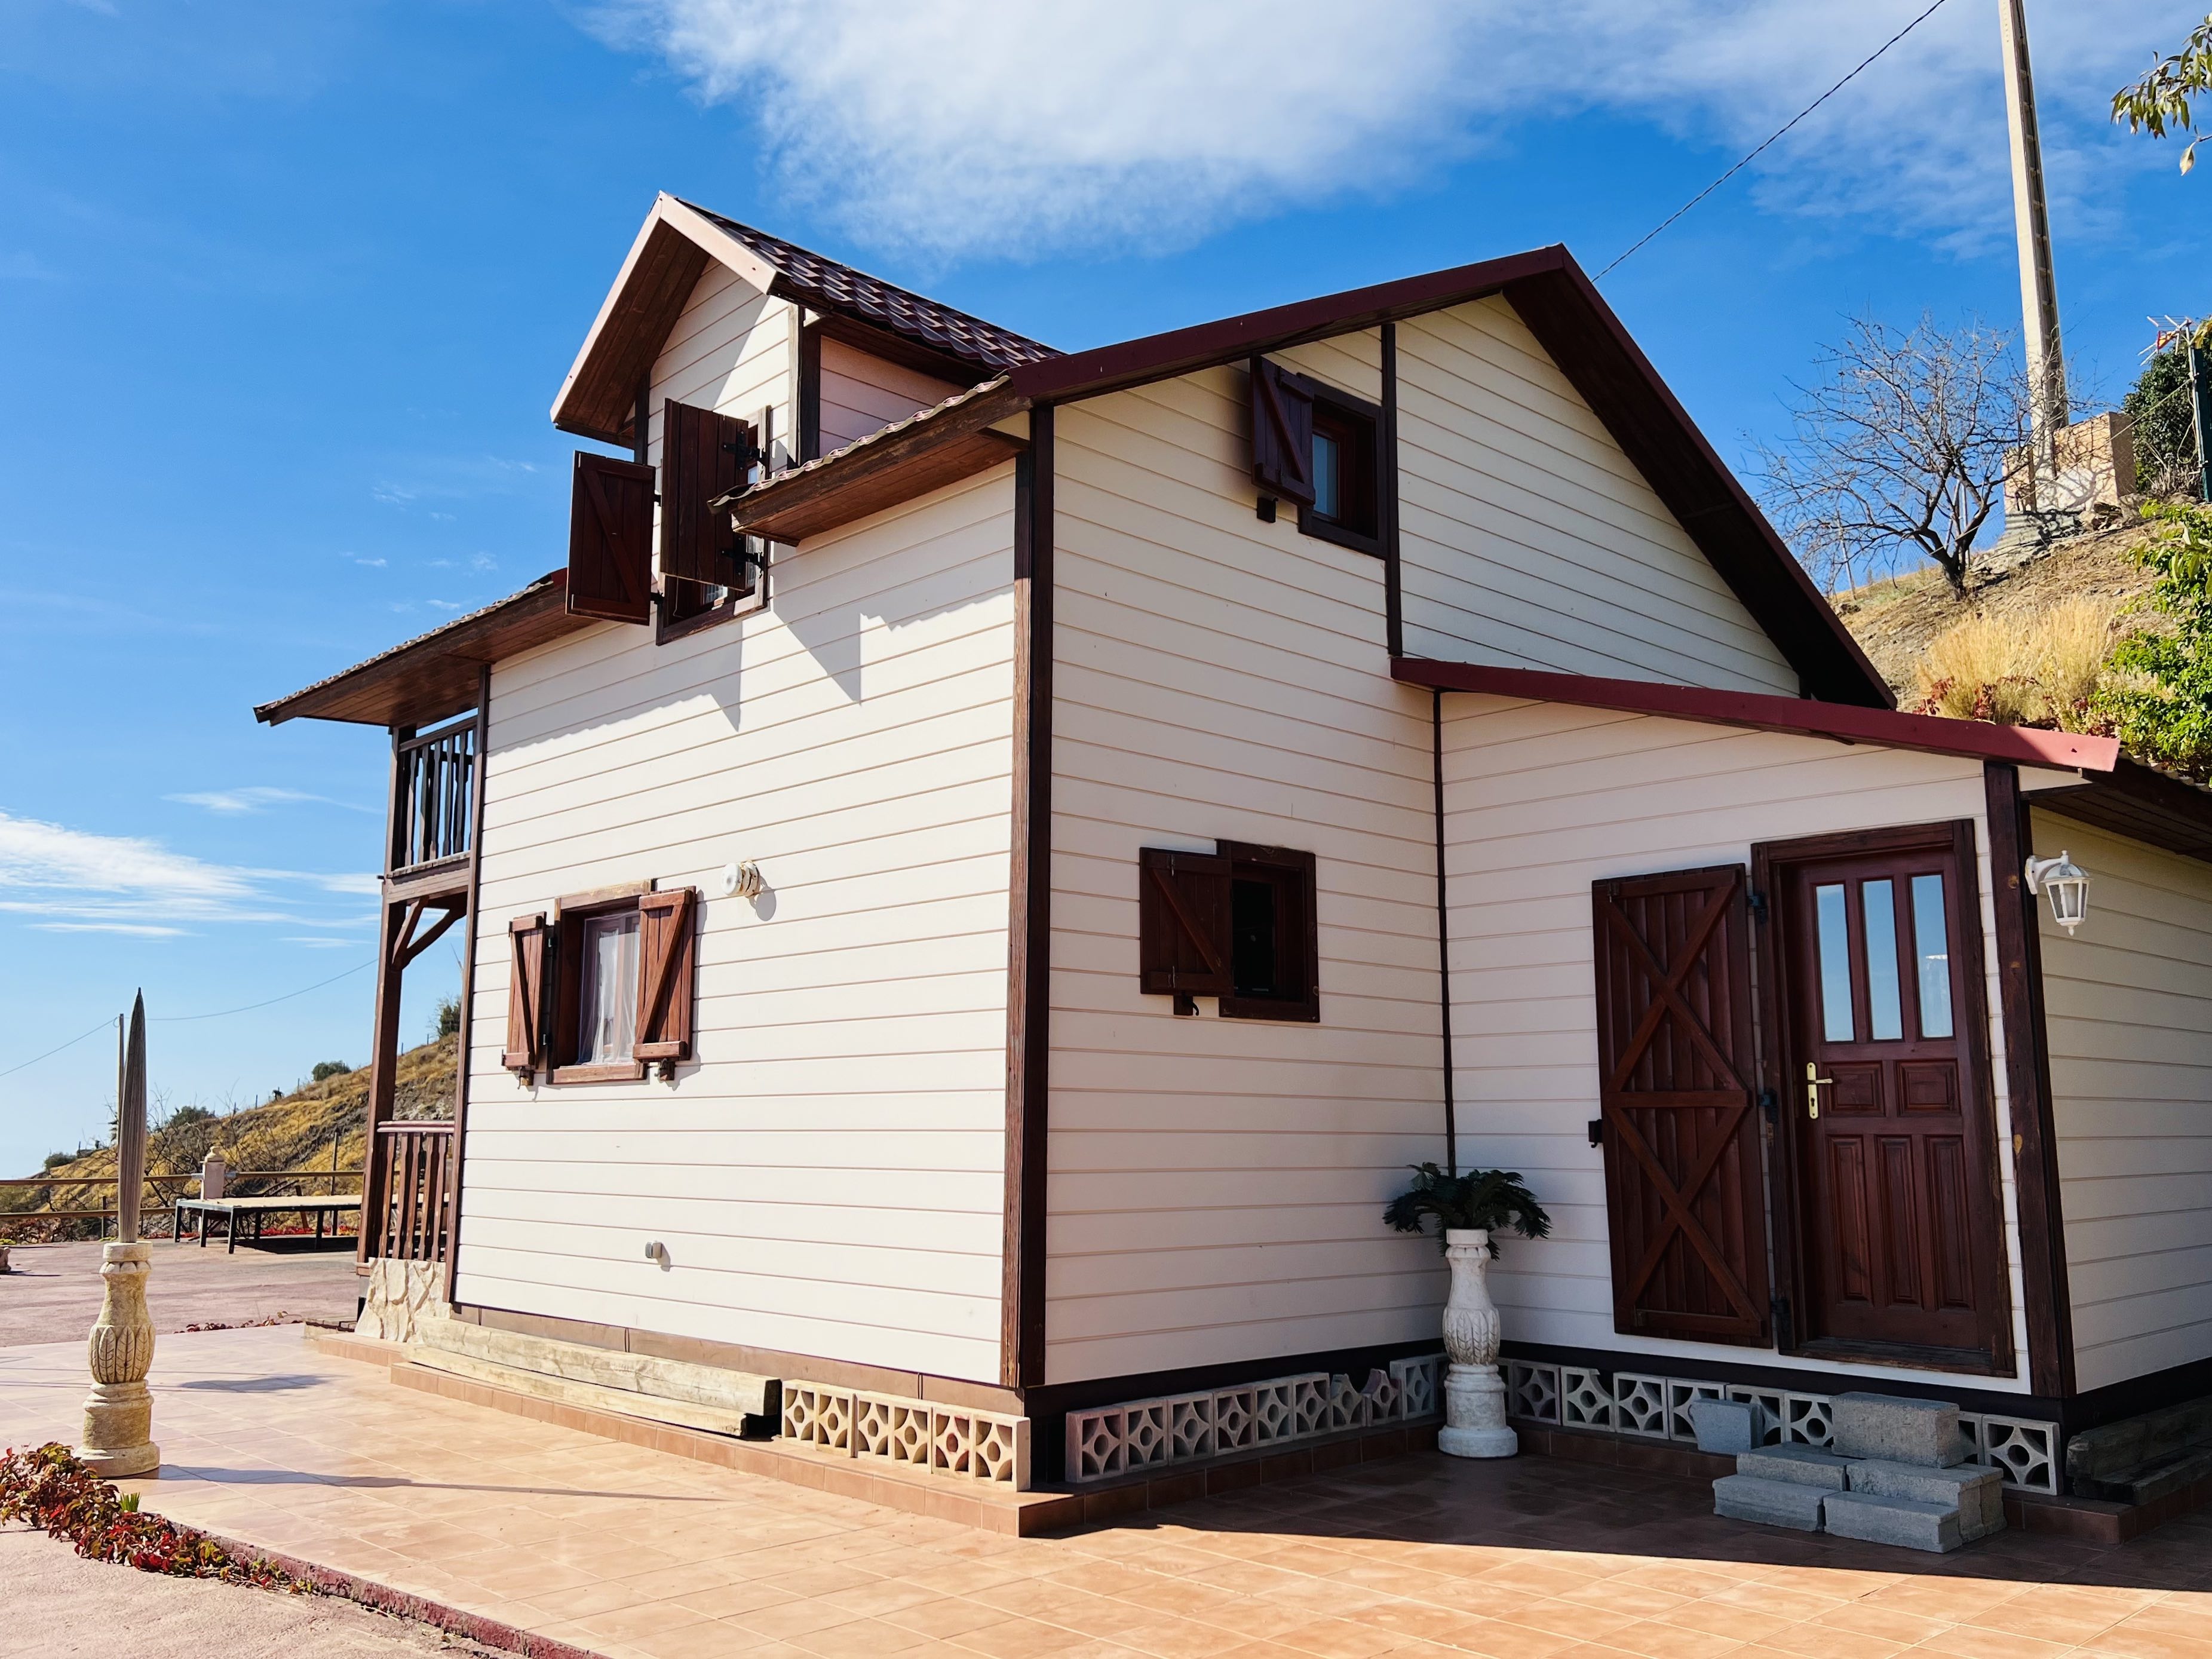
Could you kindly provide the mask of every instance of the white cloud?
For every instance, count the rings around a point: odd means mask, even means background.
[[[277,787],[252,786],[228,790],[181,793],[163,797],[168,801],[199,806],[223,816],[257,813],[274,805],[313,804],[338,806],[346,810],[366,812],[372,809],[322,795]]]
[[[1349,13],[1333,0],[1073,0],[1014,9],[985,0],[878,0],[827,8],[779,0],[607,0],[597,15],[609,38],[661,53],[704,97],[752,116],[779,179],[795,193],[832,204],[855,235],[929,254],[1033,253],[1054,246],[1185,242],[1225,222],[1401,183],[1480,148],[1532,118],[1633,118],[1731,151],[1760,141],[1922,9],[1925,0],[1687,0],[1648,8],[1608,0],[1560,0],[1538,9],[1494,0],[1383,0]],[[2005,234],[2009,209],[1996,19],[1985,0],[1954,0],[1758,164],[1768,205],[1818,214],[1848,212],[1932,239],[1978,241]],[[2197,9],[2179,0],[2101,0],[2100,4],[2038,9],[2033,39],[2050,171],[2061,197],[2094,198],[2094,172],[2151,163],[2151,145],[2111,132],[2104,111],[2112,90],[2186,31]],[[1654,220],[1678,202],[1654,200]]]
[[[47,931],[115,933],[141,937],[167,937],[186,931],[189,924],[276,923],[326,928],[355,925],[360,919],[349,911],[332,915],[319,902],[322,895],[355,899],[376,889],[375,877],[223,866],[173,852],[149,838],[95,834],[0,811],[0,911],[34,918],[26,925]]]

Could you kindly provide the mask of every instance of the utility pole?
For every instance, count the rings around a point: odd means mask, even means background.
[[[2036,106],[2023,0],[1998,0],[2032,418],[2030,490],[2037,471],[2055,473],[2055,434],[2067,424],[2068,404]]]

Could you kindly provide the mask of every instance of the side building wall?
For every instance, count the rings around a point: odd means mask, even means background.
[[[2073,937],[2058,928],[2040,903],[2045,1011],[2078,1388],[2087,1390],[2212,1356],[2212,866],[2037,810],[2033,816],[2036,854],[2066,852],[2091,875],[2087,918]]]
[[[1012,488],[1010,465],[777,556],[772,606],[656,647],[650,629],[606,624],[498,665],[492,686],[457,1298],[464,1304],[986,1382],[998,1376],[1010,855]],[[507,921],[593,888],[647,878],[702,889],[695,1054],[670,1083],[522,1084],[501,1066],[510,967]],[[757,900],[720,896],[715,872],[741,859],[758,863],[767,888]],[[643,1258],[647,1240],[667,1244],[667,1270]]]
[[[1539,1243],[1509,1237],[1491,1281],[1510,1339],[1532,1344],[1650,1355],[1655,1360],[1740,1362],[1833,1371],[1837,1365],[1758,1349],[1627,1335],[1614,1330],[1602,1152],[1586,1138],[1599,1093],[1590,887],[1599,879],[1749,860],[1753,843],[1856,829],[1965,819],[1975,821],[1998,1148],[2011,1145],[1998,1000],[1982,769],[1978,763],[1559,705],[1453,693],[1444,702],[1445,833],[1455,1094],[1462,1165],[1521,1170],[1553,1218],[1553,1237]],[[2026,1344],[2012,1158],[2001,1156],[2006,1254],[2016,1352]],[[1926,1382],[1929,1372],[1853,1364],[1854,1375]],[[1972,1378],[1976,1389],[2027,1391],[2026,1365],[2016,1378]]]

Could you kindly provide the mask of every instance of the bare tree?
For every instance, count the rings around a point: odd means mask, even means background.
[[[1778,447],[1757,447],[1761,502],[1823,589],[1832,592],[1924,558],[1939,567],[1955,592],[1966,592],[1979,534],[2002,503],[2008,472],[2027,462],[2032,402],[2026,376],[2008,336],[1974,319],[1948,332],[1926,314],[1913,329],[1901,333],[1871,318],[1856,321],[1842,344],[1822,349],[1818,381],[1797,386],[1791,436]]]

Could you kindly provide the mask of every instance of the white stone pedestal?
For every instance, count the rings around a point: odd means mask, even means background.
[[[150,1437],[152,1400],[145,1382],[154,1353],[155,1333],[145,1300],[151,1252],[144,1243],[104,1244],[101,1273],[105,1285],[103,1306],[87,1344],[94,1384],[85,1403],[80,1458],[93,1471],[109,1479],[148,1474],[158,1469],[161,1455]]]
[[[1438,1431],[1438,1449],[1450,1455],[1474,1458],[1506,1458],[1518,1452],[1517,1435],[1506,1424],[1504,1389],[1496,1363],[1501,1336],[1500,1316],[1487,1291],[1488,1235],[1485,1230],[1447,1230],[1444,1241],[1453,1282],[1443,1319],[1443,1334],[1449,1364],[1444,1384],[1444,1426]]]

